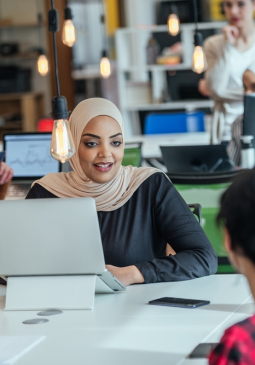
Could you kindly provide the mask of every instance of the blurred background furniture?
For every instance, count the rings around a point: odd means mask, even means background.
[[[144,132],[146,134],[153,134],[174,133],[197,132],[204,132],[204,117],[205,113],[201,111],[196,112],[182,113],[152,114],[148,114],[145,119],[145,123]]]

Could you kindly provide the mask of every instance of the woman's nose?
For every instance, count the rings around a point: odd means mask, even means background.
[[[98,157],[105,157],[103,158],[111,157],[112,155],[109,147],[105,145],[106,146],[102,146],[102,148],[100,150],[98,155],[100,156]]]
[[[233,16],[234,15],[238,15],[239,11],[240,10],[238,5],[237,4],[233,4],[231,8],[231,15]]]

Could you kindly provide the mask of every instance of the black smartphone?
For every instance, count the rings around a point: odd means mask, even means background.
[[[208,358],[208,357],[210,353],[218,344],[219,343],[200,343],[192,352],[188,357],[189,358],[193,358],[191,359],[198,358]]]
[[[5,152],[0,152],[0,164],[2,162],[5,156]]]
[[[152,305],[156,305],[167,306],[185,308],[195,308],[206,305],[210,304],[210,301],[200,300],[187,299],[170,297],[165,297],[150,301],[149,300],[149,304]]]

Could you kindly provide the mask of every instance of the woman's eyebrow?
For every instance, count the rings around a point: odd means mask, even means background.
[[[122,135],[122,133],[118,133],[116,134],[111,136],[108,138],[113,138],[118,136],[121,135]]]
[[[82,137],[85,136],[89,136],[94,138],[101,139],[101,137],[93,134],[87,133],[85,134],[83,134]]]

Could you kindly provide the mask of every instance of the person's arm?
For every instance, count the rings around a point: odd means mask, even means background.
[[[209,357],[209,365],[238,365],[245,364],[245,358],[247,361],[247,354],[249,358],[249,349],[247,345],[245,347],[244,342],[247,342],[249,336],[239,327],[235,325],[226,330],[220,342],[210,354]],[[252,354],[250,359],[252,361]]]
[[[0,164],[0,185],[6,184],[7,183],[11,180],[13,176],[13,172],[12,168],[7,165],[6,163],[2,162]]]
[[[204,41],[204,49],[208,65],[205,75],[206,85],[214,99],[223,99],[227,101],[237,100],[238,101],[242,99],[243,95],[243,89],[241,86],[233,89],[228,88],[229,79],[230,73],[230,62],[234,55],[234,46],[233,41],[228,41],[228,36],[225,34],[223,38],[217,37],[211,37]]]
[[[8,165],[3,162],[1,162],[0,165],[0,200],[4,200],[8,189],[9,184],[13,176],[13,170]]]
[[[188,206],[172,184],[165,175],[159,174],[157,179],[158,183],[155,201],[154,214],[157,226],[160,233],[171,246],[177,254],[166,256],[146,262],[135,264],[143,275],[145,283],[149,283],[165,281],[181,281],[200,277],[216,273],[217,269],[217,258],[213,248],[207,237]]]

